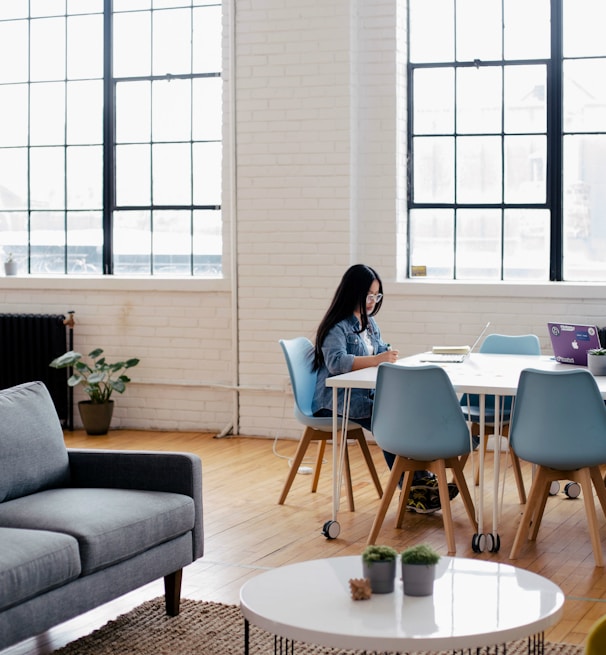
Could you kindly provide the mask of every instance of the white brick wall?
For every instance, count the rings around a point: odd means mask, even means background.
[[[142,363],[132,371],[133,384],[118,399],[113,427],[220,431],[235,420],[242,435],[296,437],[301,433],[292,415],[292,401],[284,392],[287,372],[277,340],[302,334],[311,338],[346,266],[363,260],[380,270],[387,293],[379,321],[386,339],[407,355],[441,341],[472,342],[487,320],[492,320],[491,331],[511,333],[536,332],[541,338],[544,350],[549,350],[545,325],[548,319],[586,320],[606,326],[606,286],[528,285],[396,283],[398,238],[403,241],[404,183],[403,128],[406,110],[394,89],[403,85],[402,51],[395,52],[397,31],[402,29],[401,3],[384,0],[302,0],[233,0],[226,5],[225,26],[235,25],[236,42],[226,46],[224,193],[225,280],[54,280],[0,277],[0,311],[57,313],[76,310],[75,346],[83,352],[102,346],[109,358],[139,356]],[[235,61],[228,61],[233,46]]]

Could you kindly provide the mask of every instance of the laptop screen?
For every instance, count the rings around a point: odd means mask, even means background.
[[[554,354],[556,361],[563,363],[587,366],[587,351],[595,348],[599,348],[600,344],[597,327],[589,325],[580,325],[565,323],[561,323],[549,322],[548,327]]]

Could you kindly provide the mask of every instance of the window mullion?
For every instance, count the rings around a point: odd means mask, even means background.
[[[113,272],[113,229],[112,220],[115,198],[114,142],[115,138],[115,86],[113,76],[113,0],[104,0],[104,86],[103,140],[103,273],[110,276]]]
[[[562,73],[563,67],[562,0],[551,0],[551,59],[548,66],[547,113],[548,154],[547,158],[548,164],[547,178],[548,188],[548,201],[551,213],[550,248],[550,281],[561,281],[563,277],[563,213],[562,167],[563,159],[562,149],[563,119],[562,115],[563,95]]]

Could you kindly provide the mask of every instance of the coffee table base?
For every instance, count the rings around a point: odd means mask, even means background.
[[[507,655],[507,644],[464,649],[453,649],[452,655]],[[287,638],[274,635],[274,655],[295,655],[295,642]],[[540,633],[527,638],[527,655],[545,655],[545,646],[544,633]],[[250,622],[244,618],[244,655],[250,655]],[[381,653],[374,651],[371,653],[367,651],[359,651],[363,655],[407,655],[407,652],[390,652]],[[340,650],[336,649],[326,648],[327,652]]]

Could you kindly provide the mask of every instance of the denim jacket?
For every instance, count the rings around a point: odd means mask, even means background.
[[[374,349],[374,353],[369,353],[361,336],[357,331],[361,326],[357,318],[353,315],[336,324],[326,335],[322,348],[324,359],[324,364],[318,371],[316,387],[312,408],[314,413],[321,409],[332,410],[333,389],[325,386],[327,377],[351,372],[355,356],[365,356],[386,351],[388,347],[381,339],[380,331],[376,322],[373,318],[369,317],[368,334]],[[371,417],[374,395],[374,390],[364,389],[353,389],[351,394],[350,413],[350,419]],[[338,413],[342,415],[344,389],[339,389]]]

